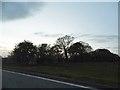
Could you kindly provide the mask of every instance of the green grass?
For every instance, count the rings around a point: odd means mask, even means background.
[[[22,72],[24,71],[26,72],[37,73],[37,75],[41,74],[41,73],[43,74],[59,76],[70,78],[74,80],[81,81],[87,81],[94,82],[107,85],[113,85],[113,86],[117,84],[118,82],[118,64],[116,63],[81,63],[77,64],[69,64],[56,66],[54,65],[49,65],[33,66],[22,66],[22,67],[20,66],[3,64],[3,68],[11,70],[14,70]]]

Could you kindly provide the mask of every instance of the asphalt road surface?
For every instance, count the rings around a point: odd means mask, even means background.
[[[3,70],[2,73],[2,88],[78,88],[82,90],[87,90],[85,89],[90,90],[96,90],[93,88],[84,86],[70,83],[65,82],[51,79],[40,77],[26,74],[20,73],[9,71]]]

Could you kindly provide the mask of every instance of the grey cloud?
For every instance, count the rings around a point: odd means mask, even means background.
[[[75,38],[85,38],[90,41],[94,41],[98,43],[105,43],[113,41],[117,41],[118,39],[118,35],[100,35],[86,34],[83,34],[79,35]]]
[[[37,32],[33,34],[37,35],[42,35],[44,33],[42,32]]]
[[[91,38],[93,39],[88,39],[88,40],[97,42],[98,43],[104,43],[109,42],[109,41],[105,39],[95,38]]]
[[[91,35],[93,34],[77,34],[73,33],[69,35],[76,37],[74,38],[76,38],[89,37],[93,36]]]
[[[13,20],[23,18],[30,16],[35,12],[33,11],[37,11],[41,9],[40,7],[44,6],[43,5],[43,3],[39,2],[2,2],[2,7],[0,5],[0,8],[2,8],[2,19],[4,21]]]
[[[99,38],[112,39],[113,40],[114,39],[118,39],[118,35],[96,35],[93,37]]]
[[[120,52],[119,48],[118,47],[118,35],[101,35],[87,34],[77,34],[76,37],[77,35],[77,39],[84,39],[82,40],[86,39],[84,40],[92,42],[99,44],[101,44],[105,43],[104,46],[102,46],[99,48],[103,47],[109,49],[113,52],[117,54],[118,53]],[[106,44],[108,44],[110,43],[111,44],[109,45]],[[114,45],[110,46],[112,44]],[[109,46],[109,47],[108,48],[108,46]],[[118,50],[119,50],[119,51],[118,52]],[[120,54],[119,53],[119,55],[120,55]]]
[[[93,39],[88,39],[94,41],[95,41],[99,43],[104,43],[107,42],[105,43],[110,42],[117,41],[118,40],[118,36],[116,35],[96,35],[91,38]]]
[[[53,34],[49,34],[42,32],[37,32],[35,33],[34,34],[34,35],[38,35],[42,37],[58,37],[64,35],[60,33]]]
[[[83,34],[78,37],[89,37],[93,35],[90,34]]]
[[[87,34],[81,34],[77,36],[82,37],[90,37],[103,38],[110,38],[108,39],[114,38],[118,38],[118,35],[99,35]]]

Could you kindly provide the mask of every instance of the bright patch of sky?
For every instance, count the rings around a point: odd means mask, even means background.
[[[43,43],[53,44],[57,38],[66,35],[70,35],[75,37],[75,41],[73,42],[79,41],[83,41],[90,44],[93,48],[93,49],[102,48],[106,48],[110,50],[111,52],[118,53],[118,6],[117,2],[55,2],[37,3],[21,2],[23,3],[17,2],[18,3],[12,2],[4,2],[2,5],[2,16],[3,14],[2,21],[2,29],[0,29],[0,55],[4,56],[8,54],[7,52],[12,50],[16,44],[23,41],[24,40],[29,40],[35,44],[36,45]]]

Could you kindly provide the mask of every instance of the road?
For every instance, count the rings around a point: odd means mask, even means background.
[[[80,88],[82,90],[87,90],[85,89],[89,90],[93,90],[93,89],[92,87],[88,87],[80,85],[69,83],[61,81],[51,79],[35,76],[26,74],[20,73],[9,71],[3,70],[2,73],[2,80],[3,78],[2,83],[2,87],[5,88]]]

